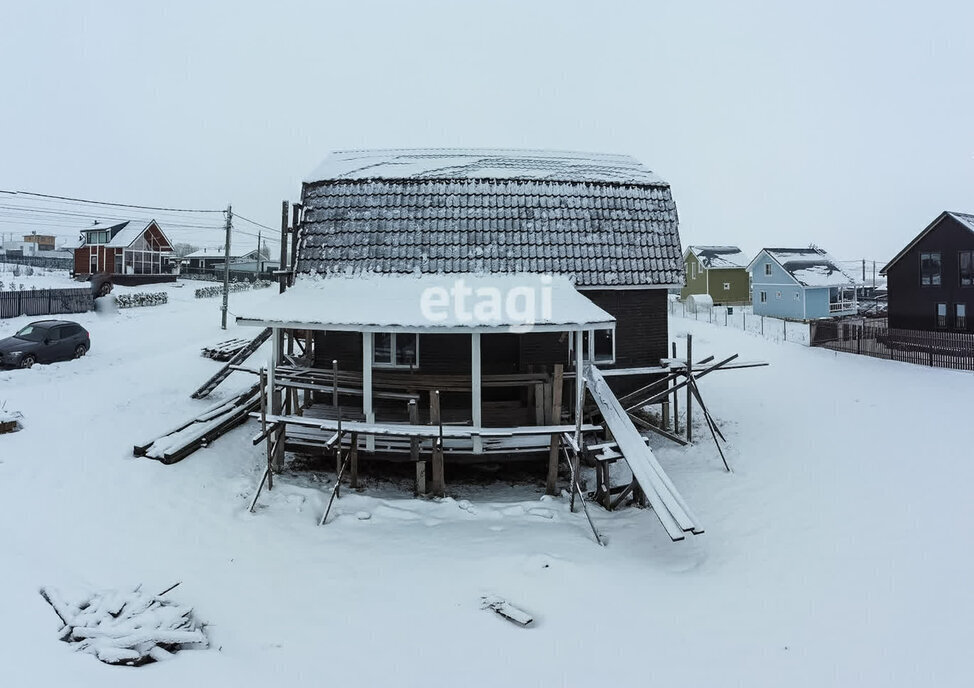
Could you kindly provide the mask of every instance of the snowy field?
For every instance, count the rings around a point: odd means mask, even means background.
[[[649,510],[591,511],[609,546],[598,548],[581,513],[569,513],[565,499],[545,500],[535,484],[468,487],[441,501],[416,500],[386,484],[354,494],[344,489],[334,522],[317,528],[331,475],[279,480],[256,514],[247,512],[263,459],[263,447],[251,447],[252,425],[244,426],[173,467],[131,456],[132,447],[253,382],[238,372],[208,400],[192,402],[188,394],[221,365],[198,355],[201,346],[255,331],[219,328],[219,299],[195,300],[189,284],[139,288],[170,292],[170,303],[155,307],[73,317],[91,331],[92,350],[81,360],[0,373],[0,403],[23,414],[24,431],[0,437],[0,663],[5,686],[343,685],[449,686],[963,686],[970,685],[969,630],[974,613],[974,573],[971,414],[972,375],[768,342],[743,332],[675,318],[669,324],[682,349],[689,330],[697,353],[767,360],[771,367],[718,373],[705,377],[701,390],[728,438],[734,474],[726,474],[702,424],[694,448],[661,447],[658,456],[708,532],[674,545]],[[56,639],[60,623],[37,589],[166,588],[180,580],[172,599],[192,606],[207,625],[213,647],[140,668],[110,667]],[[498,595],[533,614],[535,626],[521,629],[480,608],[484,595]],[[0,337],[8,336],[30,319],[0,320]],[[231,294],[231,312],[262,293]]]

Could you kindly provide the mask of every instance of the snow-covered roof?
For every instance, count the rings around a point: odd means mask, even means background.
[[[523,273],[499,275],[461,273],[446,275],[389,275],[371,274],[301,277],[283,294],[268,294],[261,300],[236,309],[238,323],[265,326],[298,326],[308,329],[352,330],[359,331],[407,330],[415,331],[480,330],[537,331],[568,330],[583,326],[608,328],[614,326],[614,318],[575,289],[566,277]]]
[[[451,178],[456,169],[436,168],[442,178],[415,177],[402,179],[328,179],[304,185],[302,197],[304,212],[299,241],[298,271],[307,273],[358,272],[393,273],[529,273],[566,275],[579,287],[635,286],[665,287],[683,284],[683,264],[676,207],[668,184],[648,175],[639,183],[615,184],[604,181],[558,181],[548,178],[510,178],[509,173],[495,178]],[[487,169],[479,166],[473,176]]]
[[[626,155],[539,150],[475,149],[387,149],[334,151],[304,180],[309,183],[326,180],[409,179],[505,179],[652,184],[663,183],[661,179],[635,159]]]
[[[948,217],[952,218],[968,230],[974,232],[974,215],[966,213],[962,213],[954,211],[944,211],[939,215],[888,263],[884,266],[879,273],[884,276],[889,268],[898,261],[912,249],[919,241],[940,224],[941,221]]]
[[[95,231],[108,231],[112,237],[105,246],[117,248],[127,248],[141,236],[153,224],[165,236],[158,224],[153,220],[147,222],[134,220],[119,222],[109,225],[98,225],[86,227],[82,230],[85,234]],[[84,241],[79,246],[84,245]]]
[[[705,269],[746,268],[748,264],[748,260],[743,252],[737,246],[689,246],[687,250],[695,255],[700,263]]]
[[[205,248],[186,255],[183,259],[193,259],[210,258],[221,259],[225,257],[225,250],[222,248]],[[256,256],[257,249],[251,249],[235,248],[231,241],[231,246],[230,255],[231,259],[238,258],[243,258],[252,254]]]
[[[817,248],[764,248],[748,267],[750,269],[762,254],[766,254],[774,260],[800,284],[809,287],[824,287],[852,285],[856,283],[855,278],[840,267],[838,263],[824,250]]]

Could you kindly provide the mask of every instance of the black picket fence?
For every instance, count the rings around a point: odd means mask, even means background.
[[[23,315],[34,316],[74,313],[80,313],[93,310],[93,297],[89,288],[79,288],[77,289],[53,289],[6,291],[0,291],[0,318],[11,318]]]
[[[974,333],[894,329],[882,324],[837,321],[816,323],[812,337],[812,345],[845,352],[929,366],[965,370],[974,370]]]

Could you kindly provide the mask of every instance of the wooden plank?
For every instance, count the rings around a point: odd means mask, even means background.
[[[546,480],[546,494],[556,496],[558,492],[557,487],[557,478],[558,458],[560,450],[560,433],[551,433],[548,468]],[[564,383],[563,378],[563,364],[555,364],[554,369],[552,387],[552,399],[551,422],[558,424],[561,419],[562,396]]]
[[[684,532],[702,533],[699,526],[685,508],[685,504],[673,485],[659,465],[652,452],[638,433],[596,366],[589,364],[584,370],[590,392],[612,432],[636,480],[645,493],[659,520],[672,539],[682,539]]]
[[[349,456],[350,464],[350,488],[358,488],[358,433],[351,432]]]

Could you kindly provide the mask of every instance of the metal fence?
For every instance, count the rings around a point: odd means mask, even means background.
[[[90,288],[80,288],[76,289],[53,289],[6,291],[0,291],[0,318],[11,318],[23,315],[34,316],[85,312],[93,309],[93,299]]]
[[[780,342],[784,341],[809,346],[811,342],[811,325],[807,322],[787,320],[754,314],[749,307],[725,306],[717,306],[710,308],[699,308],[695,311],[688,310],[686,302],[669,300],[669,314],[673,316],[737,329],[758,335],[772,341]]]
[[[812,345],[849,353],[936,367],[965,370],[974,370],[974,334],[968,333],[896,329],[887,327],[884,321],[879,323],[865,322],[840,322],[816,323]]]
[[[0,263],[5,263],[22,265],[40,268],[55,269],[72,269],[74,261],[72,257],[55,257],[39,255],[30,256],[15,255],[9,253],[5,254],[0,254]]]
[[[273,271],[267,270],[257,273],[250,271],[236,271],[230,270],[230,282],[272,281],[276,282],[280,278]],[[209,281],[222,282],[224,278],[224,273],[222,269],[218,270],[200,269],[189,269],[183,268],[178,276],[181,279],[187,279]]]

